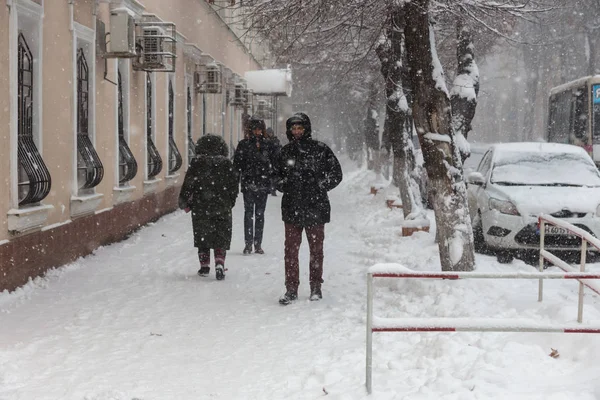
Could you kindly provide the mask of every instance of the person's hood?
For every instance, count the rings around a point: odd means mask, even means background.
[[[261,129],[263,133],[263,136],[266,135],[266,125],[263,119],[259,117],[255,116],[253,116],[249,118],[248,123],[248,127],[251,134],[253,134],[253,133],[254,128],[258,128],[257,127]]]
[[[305,131],[301,139],[307,139],[311,138],[312,129],[311,126],[311,122],[309,118],[306,114],[302,113],[296,113],[286,121],[286,134],[289,141],[294,140],[291,130],[292,125],[300,124],[300,125],[304,126]]]
[[[229,153],[227,144],[222,137],[211,134],[203,136],[197,141],[195,150],[197,155],[216,156],[221,156],[228,157]]]

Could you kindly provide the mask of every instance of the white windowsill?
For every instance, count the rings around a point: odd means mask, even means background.
[[[78,217],[90,214],[96,211],[102,201],[104,194],[96,194],[81,196],[72,196],[70,203],[70,211],[71,217]]]
[[[19,233],[42,227],[45,223],[48,217],[49,212],[54,208],[52,205],[40,205],[31,207],[9,210],[7,214],[8,218],[8,230],[12,232]]]
[[[174,186],[178,181],[179,176],[180,178],[180,173],[174,173],[176,174],[164,176],[166,177],[165,178],[166,186],[169,187]]]
[[[156,192],[157,189],[159,184],[162,180],[163,179],[154,179],[152,180],[148,180],[144,181],[144,195]]]
[[[134,186],[125,186],[121,187],[113,187],[113,200],[114,204],[119,204],[130,201],[133,197],[134,191],[135,193],[136,187]]]

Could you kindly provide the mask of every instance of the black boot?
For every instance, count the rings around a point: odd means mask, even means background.
[[[322,294],[321,287],[319,286],[311,286],[310,302],[311,301],[318,301],[322,299]]]
[[[216,277],[217,280],[221,280],[225,279],[225,269],[223,265],[219,264],[215,265]]]
[[[298,297],[297,295],[297,291],[288,290],[279,300],[279,304],[284,305],[288,305],[295,301]]]
[[[248,255],[252,253],[252,245],[250,244],[246,244],[245,249],[244,247],[243,253],[244,255]]]
[[[210,272],[210,266],[201,266],[201,267],[198,271],[198,275],[203,277],[208,275]]]

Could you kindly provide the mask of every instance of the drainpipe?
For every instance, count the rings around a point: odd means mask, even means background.
[[[68,0],[69,9],[70,19],[70,24],[69,29],[72,33],[74,30],[74,0]]]

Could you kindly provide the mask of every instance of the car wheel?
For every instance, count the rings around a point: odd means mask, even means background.
[[[477,215],[473,221],[472,225],[473,229],[474,241],[474,245],[475,251],[480,253],[484,252],[486,248],[485,239],[483,235],[483,230],[482,226],[481,213],[478,211]]]
[[[503,264],[507,264],[512,262],[514,258],[513,254],[507,251],[499,251],[497,254],[497,260],[498,262]]]

